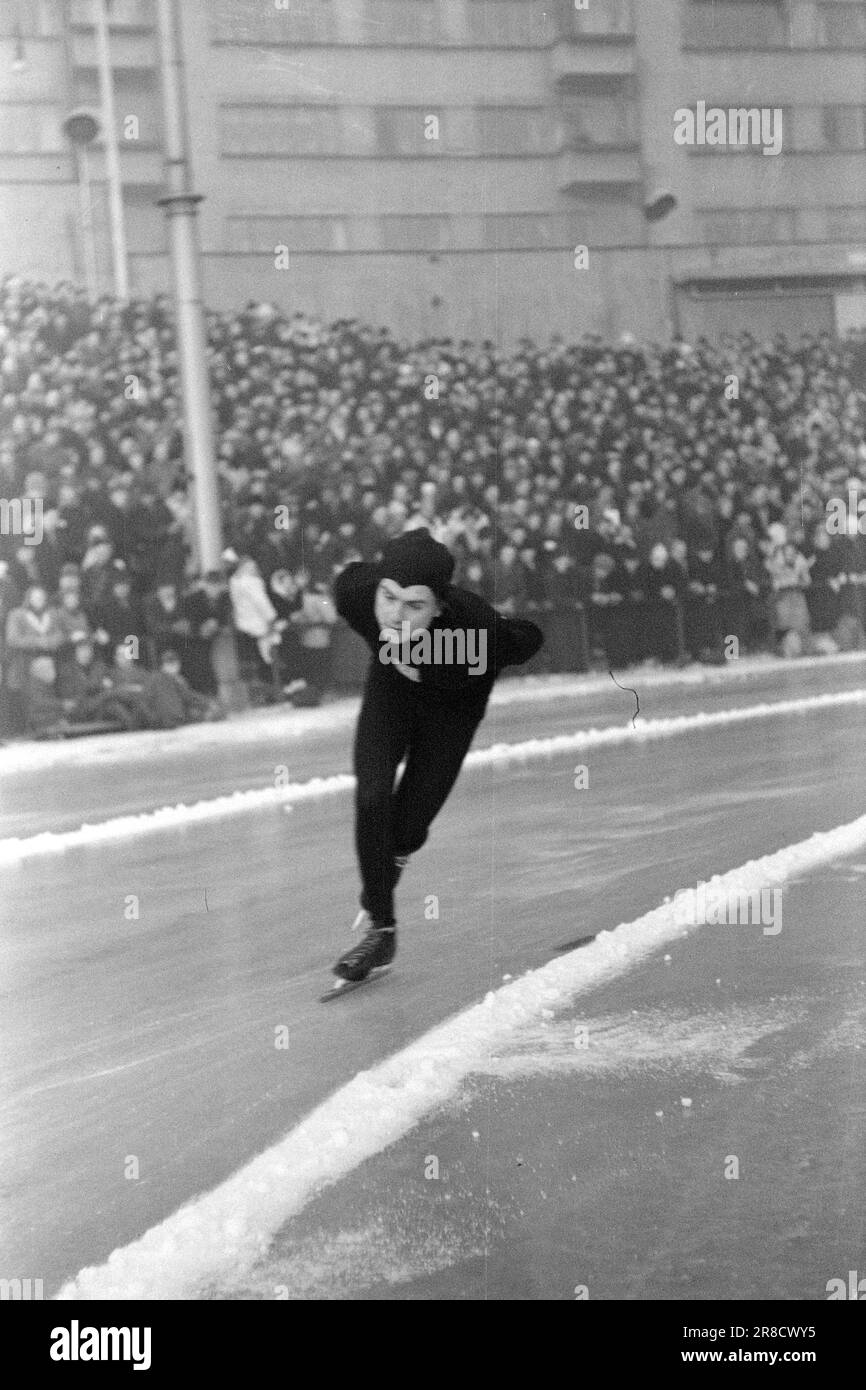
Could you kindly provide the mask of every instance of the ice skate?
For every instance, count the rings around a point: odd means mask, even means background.
[[[360,941],[348,949],[339,959],[332,970],[338,978],[332,986],[321,998],[321,1002],[326,1002],[363,984],[389,967],[396,953],[396,929],[392,927],[377,927],[371,923]],[[370,922],[366,912],[361,911],[355,921]]]

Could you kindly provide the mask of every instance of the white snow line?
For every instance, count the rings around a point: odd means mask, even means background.
[[[335,734],[354,723],[361,702],[357,696],[349,696],[307,710],[286,706],[236,713],[224,722],[186,725],[174,730],[114,733],[67,741],[17,742],[0,748],[0,774],[17,775],[56,768],[98,768],[187,757],[191,754],[244,747],[270,747],[281,742],[297,743],[315,736]],[[731,685],[742,691],[752,681],[791,671],[843,669],[866,663],[866,652],[853,652],[797,659],[796,663],[772,656],[745,657],[718,667],[693,663],[683,669],[631,667],[616,670],[617,679],[624,685],[639,685],[641,691],[674,688],[717,688]],[[608,672],[577,675],[519,675],[496,683],[491,699],[491,709],[566,701],[577,703],[609,694],[616,698]]]
[[[637,666],[616,669],[616,679],[622,686],[639,685],[641,690],[686,687],[718,687],[724,685],[743,685],[752,680],[781,673],[790,674],[793,666],[790,659],[773,656],[747,656],[718,666],[693,663],[681,668]],[[572,699],[609,693],[614,689],[608,671],[577,675],[532,675],[501,681],[495,686],[491,700],[493,706],[541,702],[565,698]],[[796,660],[796,670],[828,669],[866,663],[866,652],[849,652],[822,656],[801,657]]]
[[[356,781],[351,774],[343,773],[299,783],[245,790],[187,805],[181,804],[116,818],[66,831],[48,831],[24,838],[12,837],[0,840],[0,869],[43,855],[64,852],[69,849],[117,841],[230,816],[322,798],[353,789]],[[580,752],[592,748],[670,738],[682,734],[752,721],[866,703],[866,687],[853,690],[733,709],[643,721],[635,726],[616,726],[512,743],[502,743],[469,752],[465,767],[498,766]]]
[[[410,1132],[421,1119],[453,1096],[467,1076],[484,1068],[490,1054],[500,1050],[517,1028],[549,1011],[566,1008],[574,998],[628,970],[666,944],[697,929],[682,925],[674,901],[669,900],[634,920],[488,994],[482,1003],[469,1007],[337,1090],[278,1142],[210,1192],[197,1197],[130,1244],[114,1251],[103,1265],[82,1270],[57,1293],[57,1299],[188,1299],[241,1278],[263,1254],[279,1228],[315,1194]],[[866,847],[866,815],[746,864],[711,879],[717,893],[744,893],[771,887]]]

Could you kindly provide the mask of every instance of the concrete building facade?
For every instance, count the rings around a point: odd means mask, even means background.
[[[740,327],[841,329],[866,320],[866,8],[861,0],[179,0],[195,187],[204,197],[200,218],[207,303],[232,309],[255,297],[332,318],[361,317],[408,335],[490,338],[503,343],[553,332],[658,337],[677,327],[688,336]],[[82,280],[87,269],[81,163],[62,130],[70,109],[99,107],[91,0],[6,0],[0,15],[0,272]],[[132,289],[140,294],[169,285],[163,217],[160,96],[153,0],[111,0],[110,35]],[[111,287],[104,156],[98,140],[87,156],[99,288]],[[718,112],[758,113],[724,144]],[[760,139],[761,115],[782,138],[776,154]]]

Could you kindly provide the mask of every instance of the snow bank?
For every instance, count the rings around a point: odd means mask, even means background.
[[[348,773],[279,786],[245,790],[187,805],[182,803],[60,832],[43,832],[30,837],[0,839],[0,867],[13,865],[38,856],[131,838],[145,834],[180,828],[225,817],[313,800],[351,790],[356,780]],[[469,752],[465,766],[469,768],[507,765],[633,742],[645,742],[762,719],[812,712],[866,703],[866,688],[727,710],[642,721],[638,724],[589,730],[514,743],[502,743]]]
[[[32,772],[57,767],[99,767],[186,756],[196,752],[276,743],[336,732],[351,727],[359,711],[359,697],[346,697],[309,710],[286,706],[246,711],[220,723],[193,724],[171,731],[106,734],[65,742],[21,742],[0,748],[0,773]],[[750,679],[813,668],[830,669],[866,663],[866,653],[844,653],[831,656],[801,658],[795,664],[776,657],[745,657],[717,668],[695,664],[679,670],[635,668],[617,672],[617,680],[626,687],[637,682],[641,691],[685,687],[709,688],[730,684],[746,685]],[[608,673],[585,675],[523,676],[501,682],[495,687],[490,704],[494,707],[584,699],[616,693]]]
[[[422,1118],[452,1097],[469,1074],[486,1069],[491,1053],[496,1054],[519,1029],[568,1006],[574,998],[633,967],[668,943],[700,928],[678,925],[674,903],[668,898],[661,906],[610,932],[603,932],[589,945],[553,961],[488,994],[484,1001],[458,1014],[369,1071],[360,1073],[315,1109],[284,1138],[210,1192],[190,1202],[132,1243],[115,1251],[103,1265],[85,1269],[59,1291],[58,1299],[190,1299],[235,1283],[266,1251],[277,1230],[321,1188],[333,1183],[410,1131]],[[718,890],[737,894],[779,884],[866,847],[866,815],[854,821],[745,864],[711,880]]]

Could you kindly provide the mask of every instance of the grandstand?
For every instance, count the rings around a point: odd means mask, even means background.
[[[329,325],[252,304],[239,314],[209,314],[210,363],[215,397],[223,532],[237,561],[253,568],[265,607],[262,628],[240,625],[246,677],[261,699],[303,680],[319,689],[356,687],[364,670],[352,641],[313,600],[350,558],[371,559],[408,524],[427,524],[458,555],[458,580],[510,612],[536,615],[549,632],[543,670],[581,670],[600,663],[714,661],[747,650],[828,651],[859,646],[863,639],[866,541],[857,520],[866,474],[859,342],[837,343],[828,335],[762,343],[751,337],[649,348],[584,339],[505,352],[486,344],[399,341],[385,330],[349,320]],[[110,668],[114,642],[138,634],[143,665],[158,668],[164,649],[176,650],[193,688],[214,694],[213,646],[232,625],[225,576],[196,574],[187,536],[189,510],[172,309],[164,297],[94,304],[69,285],[54,289],[12,277],[2,286],[2,471],[6,493],[40,503],[41,541],[10,533],[1,538],[6,727],[21,730],[24,656],[57,658],[59,686],[80,638]],[[63,589],[80,593],[81,611],[66,632],[45,626],[63,607]],[[827,526],[833,498],[850,501],[852,526]],[[432,375],[443,385],[439,397],[425,398],[423,383]],[[271,635],[278,672],[259,644]],[[738,381],[736,397],[719,388],[728,379]],[[140,385],[132,395],[122,388],[130,374]]]

